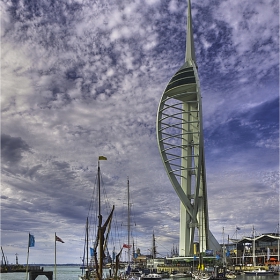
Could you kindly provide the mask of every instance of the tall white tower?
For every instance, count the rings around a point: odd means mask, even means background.
[[[199,252],[204,252],[208,249],[216,249],[219,245],[214,239],[209,229],[207,196],[206,175],[204,153],[204,142],[202,122],[202,109],[199,79],[197,69],[194,46],[192,26],[191,5],[190,0],[188,0],[187,35],[185,63],[175,74],[169,82],[161,98],[157,115],[157,138],[159,149],[165,169],[174,188],[180,200],[180,232],[179,255],[184,256],[192,255],[194,251],[194,243],[195,233],[198,232]]]

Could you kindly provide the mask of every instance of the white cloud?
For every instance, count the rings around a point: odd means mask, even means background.
[[[80,1],[78,10],[67,9],[63,3],[54,10],[44,10],[45,6],[38,4],[39,9],[43,12],[41,17],[32,14],[26,6],[14,7],[22,21],[18,21],[7,12],[13,3],[0,3],[5,16],[2,28],[2,71],[1,75],[2,113],[2,132],[13,138],[20,138],[30,149],[21,153],[22,157],[14,167],[7,162],[2,162],[3,209],[4,217],[13,217],[2,221],[3,247],[12,243],[11,234],[16,241],[15,246],[21,249],[25,235],[16,231],[16,226],[26,233],[31,230],[37,238],[39,247],[36,261],[53,262],[51,249],[42,257],[42,248],[50,248],[53,236],[47,229],[51,228],[59,232],[62,239],[70,240],[71,255],[66,247],[61,252],[65,262],[80,262],[84,223],[90,195],[94,182],[98,155],[103,154],[109,158],[102,168],[104,179],[109,186],[108,191],[119,212],[124,200],[121,195],[126,186],[126,177],[129,176],[135,193],[134,202],[139,233],[138,243],[144,253],[150,245],[146,245],[154,227],[165,254],[179,239],[179,202],[163,167],[156,142],[156,113],[159,100],[168,81],[183,63],[185,52],[185,27],[186,5],[173,1],[137,1],[133,3],[120,3]],[[259,108],[277,98],[278,82],[275,78],[278,64],[278,45],[275,35],[278,24],[271,1],[265,6],[261,3],[222,1],[217,10],[212,2],[194,3],[193,18],[200,17],[197,39],[203,38],[197,56],[202,89],[204,126],[207,135],[207,172],[210,224],[211,230],[219,237],[223,225],[233,231],[235,224],[247,225],[254,222],[260,229],[264,228],[258,220],[270,207],[268,198],[262,205],[260,198],[264,196],[269,197],[268,189],[275,194],[279,190],[274,168],[279,164],[271,152],[275,154],[278,138],[274,120],[267,117],[256,123],[250,117],[260,112]],[[240,135],[245,126],[251,134],[250,150],[239,138],[237,147],[233,139]],[[264,36],[255,53],[253,47],[258,41],[260,29]],[[223,127],[229,127],[236,120],[241,124],[225,132]],[[258,193],[256,203],[251,205],[251,192]],[[269,228],[273,226],[274,215],[268,219]],[[277,207],[279,202],[273,196],[271,204]],[[263,131],[270,127],[271,133],[265,137]],[[258,161],[260,147],[262,151],[262,162]],[[11,257],[15,252],[9,247],[8,253]],[[247,214],[238,219],[245,208]],[[252,12],[251,17],[245,18],[248,12]],[[22,218],[33,213],[28,220]],[[211,40],[210,33],[217,39]],[[229,206],[234,200],[234,208]]]

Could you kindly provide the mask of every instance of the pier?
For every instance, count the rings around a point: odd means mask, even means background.
[[[29,280],[34,280],[40,275],[45,275],[48,279],[49,280],[53,280],[53,271],[30,271],[29,274]]]

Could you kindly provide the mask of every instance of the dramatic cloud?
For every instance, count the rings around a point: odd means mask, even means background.
[[[53,263],[53,237],[55,231],[65,242],[61,248],[59,263],[79,263],[82,255],[85,221],[96,182],[97,160],[99,155],[107,156],[108,161],[101,163],[102,178],[110,205],[115,205],[120,245],[126,240],[126,207],[127,177],[129,175],[133,222],[137,223],[132,229],[135,242],[143,254],[147,254],[152,245],[152,233],[155,232],[157,249],[162,256],[167,255],[179,239],[179,200],[167,177],[158,150],[156,139],[156,115],[160,98],[169,80],[184,62],[185,52],[187,3],[174,0],[154,1],[65,1],[8,1],[1,1],[1,133],[1,240],[4,251],[12,263],[15,253],[25,256],[28,231],[35,235],[36,243],[30,255],[30,262]],[[210,229],[220,241],[223,226],[227,234],[232,235],[237,224],[241,228],[240,235],[249,235],[253,225],[259,233],[274,232],[279,219],[279,4],[277,0],[261,1],[200,1],[192,0],[192,9],[196,54],[202,94]]]

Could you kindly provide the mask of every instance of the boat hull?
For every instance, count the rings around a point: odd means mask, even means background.
[[[261,276],[274,275],[274,273],[270,271],[244,271],[245,276],[246,275],[259,276]]]
[[[171,274],[170,277],[170,278],[174,279],[175,278],[184,278],[192,276],[191,275],[191,273],[187,274],[188,273],[179,273],[175,274]]]
[[[145,275],[141,277],[141,280],[160,280],[162,279],[161,275],[153,273],[154,274],[151,274]]]
[[[157,277],[153,276],[149,277],[145,276],[140,278],[142,279],[140,280],[157,280],[161,279],[161,277]]]

